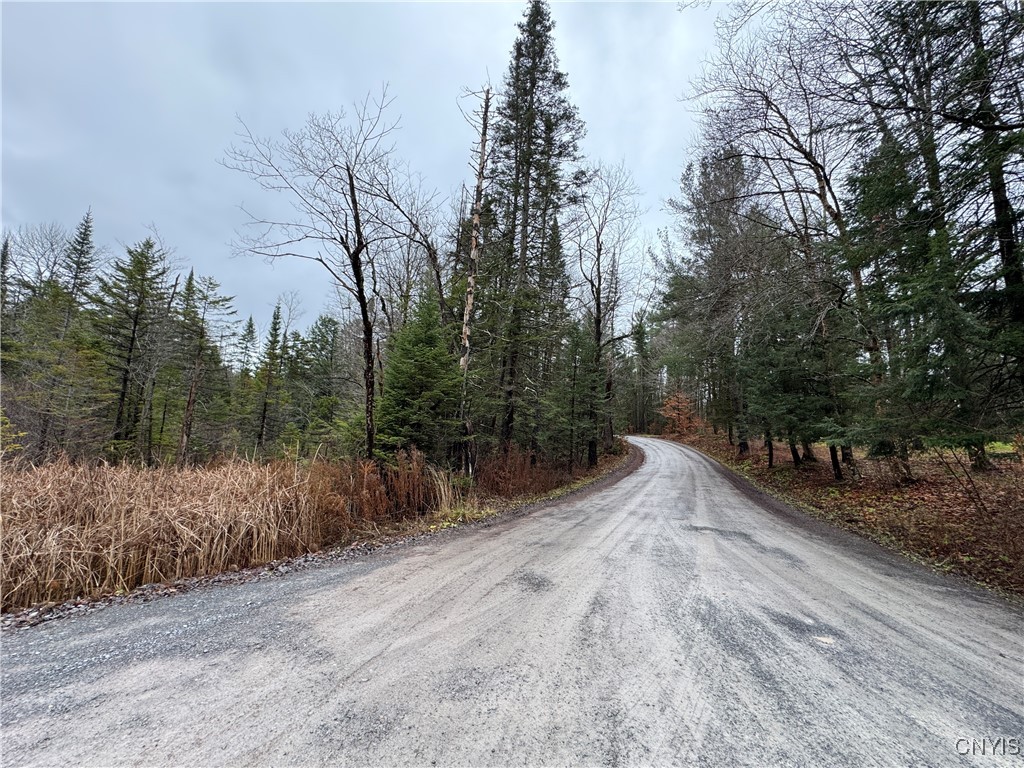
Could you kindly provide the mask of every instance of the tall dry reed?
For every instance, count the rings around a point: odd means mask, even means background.
[[[452,478],[427,465],[420,453],[400,455],[394,466],[382,467],[367,461],[315,462],[307,467],[288,462],[261,464],[235,460],[215,467],[146,469],[128,466],[82,466],[63,460],[40,467],[5,467],[0,481],[0,587],[4,612],[36,604],[127,591],[146,583],[161,582],[243,568],[309,552],[349,540],[361,529],[395,521],[454,504]]]

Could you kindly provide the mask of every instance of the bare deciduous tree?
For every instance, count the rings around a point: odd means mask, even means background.
[[[228,149],[224,164],[249,176],[264,190],[281,193],[289,200],[295,214],[282,218],[248,211],[252,233],[241,238],[240,251],[268,259],[297,258],[314,261],[326,269],[337,285],[354,299],[361,322],[365,419],[365,454],[373,457],[375,438],[374,410],[377,351],[375,343],[375,306],[376,258],[402,240],[433,246],[423,212],[431,198],[411,194],[411,175],[398,167],[391,138],[398,124],[387,117],[391,102],[385,87],[376,98],[369,97],[356,106],[350,119],[344,111],[309,116],[300,131],[285,131],[280,139],[258,138],[243,122],[239,145]]]
[[[606,450],[611,448],[613,437],[612,414],[609,407],[613,394],[612,368],[606,359],[606,349],[629,334],[616,335],[614,323],[621,295],[620,268],[624,253],[631,241],[638,225],[639,211],[636,200],[640,192],[627,169],[621,164],[613,166],[599,165],[588,174],[588,182],[581,195],[572,236],[584,289],[583,301],[590,325],[593,347],[592,373],[594,377],[591,388],[597,389],[599,378],[603,379],[603,394],[599,397],[597,391],[591,391],[591,419],[596,430],[597,421],[601,421],[600,432]],[[588,444],[588,461],[592,467],[597,461],[597,434],[591,434]]]

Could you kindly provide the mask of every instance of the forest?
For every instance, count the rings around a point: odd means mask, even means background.
[[[578,148],[585,125],[567,96],[568,78],[559,68],[547,6],[534,2],[526,12],[501,89],[473,94],[478,142],[465,153],[478,170],[453,217],[439,205],[391,145],[395,109],[385,87],[346,112],[310,116],[306,123],[276,139],[258,139],[244,126],[221,162],[296,206],[293,221],[253,221],[236,246],[254,260],[306,259],[318,262],[339,293],[338,307],[301,329],[294,323],[297,296],[277,307],[267,330],[235,316],[231,297],[222,295],[215,276],[178,271],[155,237],[113,253],[96,247],[90,211],[70,233],[58,225],[39,225],[3,235],[3,398],[8,450],[17,442],[21,457],[37,464],[59,455],[81,460],[187,466],[234,454],[250,458],[301,456],[381,458],[413,446],[437,463],[470,470],[477,456],[515,448],[572,472],[612,446],[616,377],[643,388],[650,383],[625,374],[624,343],[631,329],[622,311],[624,260],[633,255],[637,192],[625,168],[587,162]],[[654,392],[644,392],[645,419],[654,411]]]
[[[1024,418],[1024,272],[1020,247],[1024,125],[1022,10],[1018,2],[845,4],[804,2],[763,8],[739,3],[723,22],[719,47],[693,89],[704,116],[700,148],[683,172],[679,195],[667,203],[678,216],[678,237],[665,243],[667,273],[659,325],[661,359],[671,381],[681,381],[703,417],[731,432],[742,455],[751,439],[786,442],[797,465],[804,446],[826,441],[836,481],[843,480],[843,464],[854,469],[853,445],[888,461],[910,480],[910,453],[934,445],[968,450],[975,470],[988,467],[987,444],[1019,438]]]
[[[596,466],[622,433],[651,433],[697,423],[725,436],[741,458],[763,444],[771,467],[777,442],[797,467],[826,445],[835,484],[857,479],[862,460],[883,461],[902,481],[914,482],[913,455],[934,448],[962,450],[976,473],[991,468],[993,447],[1024,443],[1024,258],[1020,246],[1024,189],[1024,12],[1018,2],[734,3],[720,17],[717,46],[686,95],[701,124],[689,158],[665,157],[667,167],[683,167],[678,194],[665,202],[675,224],[657,233],[640,232],[639,191],[626,167],[581,154],[585,122],[569,98],[569,75],[560,69],[550,11],[544,0],[528,2],[501,83],[468,94],[476,141],[465,153],[474,173],[458,203],[447,210],[393,146],[395,104],[385,87],[337,113],[314,114],[274,139],[256,136],[245,124],[220,163],[250,179],[255,194],[286,198],[294,215],[283,222],[254,211],[235,248],[253,261],[313,260],[337,289],[337,305],[298,328],[296,298],[283,297],[265,330],[237,313],[215,277],[181,269],[155,234],[118,251],[94,242],[91,209],[77,223],[28,225],[2,234],[0,432],[6,502],[30,487],[30,469],[93,467],[204,472],[223,464],[369,462],[387,496],[409,466],[444,473],[451,488],[490,478],[493,489],[509,489],[508,469],[544,477],[545,489]]]

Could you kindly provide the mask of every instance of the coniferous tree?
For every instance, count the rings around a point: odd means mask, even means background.
[[[34,274],[39,282],[29,282],[23,276],[15,280],[11,238],[5,237],[3,259],[3,350],[6,383],[12,387],[11,411],[25,428],[24,445],[27,455],[38,461],[56,452],[91,450],[94,436],[90,431],[91,412],[103,398],[96,390],[99,373],[90,326],[82,311],[86,292],[93,282],[97,249],[93,246],[91,215],[87,213],[73,236],[58,243],[60,228],[23,230],[21,247],[25,250],[24,261],[35,262]]]
[[[569,199],[576,177],[571,165],[579,159],[578,143],[585,130],[575,108],[567,98],[568,79],[559,68],[552,35],[554,27],[547,4],[542,0],[531,0],[521,22],[494,120],[494,161],[492,167],[498,223],[480,270],[488,279],[481,288],[482,320],[501,342],[494,351],[498,368],[498,412],[492,415],[501,444],[507,445],[514,440],[529,446],[536,444],[536,389],[525,382],[542,374],[545,358],[551,359],[552,348],[541,337],[551,341],[558,335],[544,321],[545,286],[562,283],[557,259],[550,256],[559,250],[557,223],[560,211]]]
[[[10,236],[5,233],[0,248],[0,320],[6,320],[8,308],[9,282],[10,276]]]
[[[267,444],[276,439],[280,426],[279,411],[282,368],[282,346],[284,338],[281,304],[275,306],[260,361],[255,375],[258,398],[255,432],[255,445],[258,450],[263,450]]]
[[[167,318],[170,289],[166,279],[169,271],[164,252],[148,237],[134,246],[129,246],[124,257],[114,261],[109,274],[99,277],[96,291],[90,296],[94,307],[93,322],[100,336],[113,384],[113,405],[110,432],[113,443],[111,447],[113,456],[123,456],[138,448],[139,442],[149,444],[149,435],[144,436],[140,421],[153,373],[152,358],[156,341],[154,334],[157,325]]]
[[[422,291],[416,301],[411,318],[394,337],[389,350],[384,379],[388,383],[380,400],[378,422],[381,445],[393,448],[417,447],[434,461],[443,461],[457,431],[457,414],[460,386],[457,362],[442,328],[438,303],[431,290]]]
[[[209,386],[218,379],[213,376],[223,364],[217,339],[224,324],[234,312],[231,308],[232,297],[218,295],[219,284],[211,278],[196,278],[191,270],[181,293],[178,322],[178,347],[183,374],[182,385],[185,391],[175,460],[179,466],[187,463],[196,449],[192,444],[196,423],[197,406],[204,405],[203,411],[210,415],[223,410],[212,408],[214,398],[218,396],[223,399],[226,394],[222,386]]]

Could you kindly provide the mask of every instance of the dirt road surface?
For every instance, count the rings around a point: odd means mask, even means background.
[[[268,581],[194,591],[145,603],[116,606],[5,634],[3,640],[2,765],[655,765],[754,766],[1023,765],[1024,761],[1024,611],[1019,605],[923,568],[766,499],[693,450],[654,439],[634,439],[647,457],[641,468],[611,487],[484,528],[472,529],[347,562],[329,563]]]

